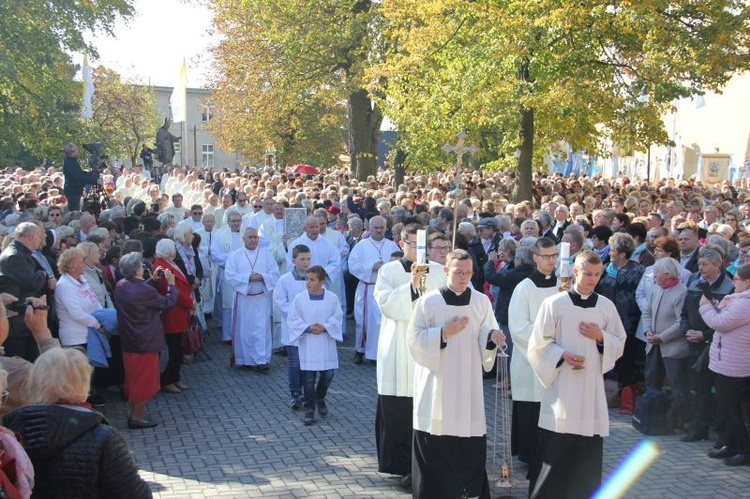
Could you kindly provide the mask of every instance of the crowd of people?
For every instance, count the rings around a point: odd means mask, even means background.
[[[149,495],[120,436],[99,412],[106,391],[122,391],[129,406],[127,428],[141,431],[159,424],[147,416],[147,402],[161,391],[174,397],[191,388],[182,375],[184,336],[193,323],[220,328],[220,340],[228,345],[227,360],[234,368],[266,375],[273,353],[286,356],[290,410],[302,410],[302,424],[311,425],[334,409],[325,398],[339,364],[338,348],[350,317],[355,325],[353,364],[374,363],[377,374],[376,440],[379,472],[402,476],[401,483],[419,497],[435,497],[436,490],[482,496],[488,495],[481,367],[491,371],[498,345],[510,354],[509,386],[513,399],[512,454],[528,467],[533,498],[594,491],[601,480],[602,438],[608,434],[607,398],[615,406],[621,392],[640,385],[670,392],[673,422],[685,442],[705,440],[715,430],[716,446],[709,454],[731,466],[750,465],[747,398],[750,375],[750,324],[746,299],[750,282],[750,191],[744,180],[712,186],[693,180],[648,182],[621,176],[610,179],[534,174],[532,199],[512,204],[513,173],[472,172],[410,175],[398,186],[390,170],[357,182],[346,169],[305,176],[260,167],[231,172],[165,166],[158,180],[140,166],[89,173],[80,167],[77,146],[69,143],[62,172],[52,168],[0,172],[0,237],[0,313],[4,353],[0,365],[8,373],[2,408],[4,426],[24,436],[22,448],[0,428],[0,442],[7,451],[28,455],[15,487],[45,496],[67,487],[81,491],[79,497]],[[286,215],[289,208],[303,208],[305,218],[300,234],[291,234]],[[568,451],[574,447],[587,475],[571,481]],[[41,427],[67,435],[53,450],[48,440],[59,436],[28,431]],[[457,474],[447,471],[468,453],[476,457]],[[419,262],[420,233],[425,231],[425,258]]]

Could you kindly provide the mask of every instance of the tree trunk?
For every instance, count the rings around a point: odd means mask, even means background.
[[[377,150],[382,114],[378,106],[374,106],[365,89],[359,89],[350,95],[348,101],[349,123],[349,149],[351,161],[351,169],[359,181],[365,180],[370,175],[375,175],[377,163]]]
[[[516,203],[527,200],[533,201],[532,192],[532,166],[534,146],[534,110],[521,107],[519,118],[519,136],[520,142],[518,150],[518,158],[515,184],[512,195],[512,201]],[[520,66],[518,76],[521,81],[526,82],[530,82],[529,62],[527,58]]]
[[[394,163],[395,184],[394,188],[398,188],[398,186],[404,184],[405,174],[405,167],[404,163],[406,159],[406,154],[401,148],[397,148]]]

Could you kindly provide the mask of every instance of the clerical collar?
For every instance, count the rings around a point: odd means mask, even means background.
[[[594,308],[596,305],[598,299],[598,295],[594,292],[588,295],[583,295],[577,290],[577,286],[575,283],[571,288],[568,293],[574,305],[583,308]]]
[[[544,275],[536,269],[529,277],[536,287],[541,288],[548,288],[553,287],[557,285],[557,281],[556,277],[553,273],[549,275]]]
[[[404,269],[407,273],[411,272],[411,270],[413,263],[412,261],[404,256],[399,261]]]
[[[471,289],[467,287],[467,289],[459,295],[455,291],[451,290],[446,284],[446,286],[440,287],[439,290],[441,294],[447,305],[454,306],[464,306],[469,305],[471,298]]]

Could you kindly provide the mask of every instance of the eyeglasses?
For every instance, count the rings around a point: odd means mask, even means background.
[[[404,244],[411,248],[416,248],[417,246],[417,242],[415,241],[404,241]]]
[[[194,215],[201,215],[204,213],[199,211],[195,211],[191,213]]]
[[[237,199],[237,202],[240,203],[246,203],[247,201],[247,199]]]
[[[451,246],[433,246],[429,248],[431,249],[438,252],[448,252],[451,250]]]
[[[263,207],[262,205],[253,205],[253,208],[255,208],[259,209]]]
[[[0,398],[1,403],[6,403],[9,396],[9,392],[8,390],[4,390],[1,395]]]
[[[546,255],[542,254],[536,254],[536,256],[537,256],[543,260],[547,260],[547,261],[556,259],[559,255],[559,253],[553,253],[555,254],[550,254]]]

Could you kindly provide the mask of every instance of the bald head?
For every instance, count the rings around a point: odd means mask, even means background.
[[[306,218],[304,227],[306,235],[312,240],[316,240],[319,235],[320,228],[320,224],[319,219],[315,216],[310,216]]]

